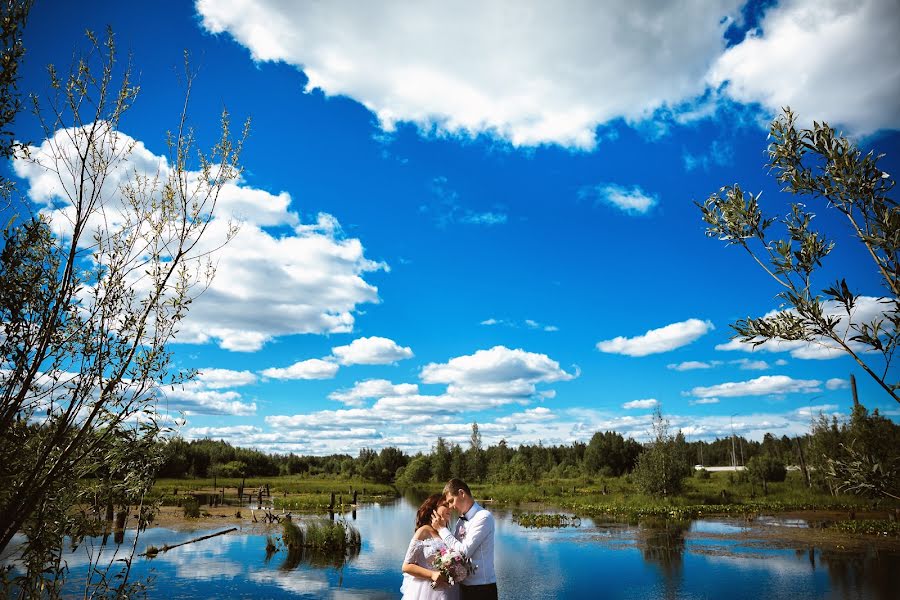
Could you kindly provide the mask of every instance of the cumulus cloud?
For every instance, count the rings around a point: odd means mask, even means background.
[[[801,380],[782,375],[773,375],[771,376],[762,376],[752,380],[737,382],[728,382],[706,387],[695,387],[689,393],[698,398],[779,395],[791,393],[811,393],[821,391],[821,380]]]
[[[344,95],[357,100],[376,115],[383,129],[390,131],[400,122],[412,122],[425,132],[473,135],[485,133],[503,138],[517,147],[553,143],[590,150],[596,143],[595,127],[620,118],[630,121],[643,119],[661,107],[685,103],[704,91],[706,71],[725,48],[724,30],[738,13],[740,0],[715,0],[700,4],[672,4],[643,0],[627,3],[581,3],[563,10],[551,3],[447,3],[434,0],[412,3],[390,2],[373,5],[358,4],[351,10],[341,3],[285,3],[274,0],[248,0],[240,3],[199,0],[196,5],[206,31],[230,34],[259,61],[282,61],[303,70],[308,79],[305,90],[320,89],[329,95]]]
[[[268,368],[261,372],[263,376],[275,379],[286,380],[307,380],[330,379],[334,377],[339,369],[339,365],[330,361],[319,359],[310,359],[297,362],[286,368]]]
[[[692,318],[686,321],[671,324],[661,328],[647,331],[644,335],[630,338],[620,336],[610,340],[598,342],[596,346],[601,352],[626,355],[636,357],[665,352],[684,346],[691,343],[714,328],[711,322]]]
[[[769,340],[755,347],[749,343],[743,343],[738,339],[733,339],[726,343],[714,346],[716,350],[727,351],[762,352],[789,352],[792,357],[800,359],[825,360],[846,356],[845,351],[832,341],[826,338],[817,338],[810,342],[800,341]],[[882,327],[890,325],[886,319],[892,306],[880,298],[869,296],[858,296],[852,316],[853,323],[868,322],[880,318],[885,319]],[[823,315],[839,320],[834,332],[845,339],[852,337],[853,332],[848,333],[849,324],[846,312],[842,305],[830,300],[823,302]],[[851,340],[846,343],[860,354],[872,349],[857,342]],[[782,311],[772,310],[764,316],[771,317]],[[783,360],[775,364],[782,366],[787,363]]]
[[[255,415],[257,408],[256,402],[247,403],[241,401],[241,395],[234,391],[220,391],[203,389],[202,384],[192,383],[182,386],[168,387],[161,390],[162,406],[167,409],[181,411],[188,415],[227,415],[246,416]]]
[[[272,194],[237,181],[224,186],[218,199],[215,215],[194,251],[198,256],[215,251],[216,276],[208,288],[194,302],[180,326],[175,342],[196,343],[217,342],[222,348],[237,351],[255,351],[276,336],[304,333],[321,334],[353,331],[355,311],[360,304],[379,302],[377,289],[363,279],[367,273],[388,268],[383,264],[366,259],[361,241],[344,236],[335,217],[320,213],[315,223],[302,223],[297,213],[290,211],[291,197],[286,193]],[[57,156],[76,156],[75,148],[84,144],[84,129],[58,130],[51,138],[30,149],[31,159],[17,158],[13,164],[16,174],[27,181],[29,198],[38,205],[59,235],[66,235],[74,190],[67,179],[54,176],[54,169],[78,169],[78,165],[60,165]],[[165,178],[171,169],[165,157],[153,154],[142,142],[107,127],[104,139],[107,148],[133,146],[131,153],[121,160],[113,161],[102,189],[103,207],[90,221],[91,228],[122,225],[126,212],[120,187],[135,177]],[[221,249],[234,218],[240,220],[240,228],[236,236]],[[136,275],[130,284],[138,290],[150,284]],[[198,181],[200,172],[187,173],[188,181]],[[267,229],[278,228],[277,236]]]
[[[496,346],[488,350],[480,350],[471,355],[456,357],[445,363],[430,363],[422,369],[420,376],[424,383],[448,383],[448,394],[455,396],[528,396],[534,394],[536,384],[570,380],[576,376],[563,371],[557,362],[545,355],[528,352],[520,349],[510,349],[503,346]]]
[[[627,410],[636,409],[646,409],[655,407],[659,404],[658,400],[652,398],[650,399],[642,399],[625,402],[622,406],[622,408]]]
[[[219,389],[237,387],[254,384],[257,380],[257,376],[249,371],[237,371],[219,368],[204,368],[199,370],[196,379],[209,389]]]
[[[381,379],[372,379],[356,382],[352,388],[333,392],[329,394],[329,398],[343,403],[349,406],[361,406],[366,399],[394,396],[418,395],[418,384],[394,384],[387,380]]]
[[[635,215],[647,214],[652,208],[658,204],[658,198],[643,191],[640,187],[636,186],[629,188],[613,184],[583,187],[578,192],[579,198],[589,198],[594,200],[595,204],[603,203],[618,209],[628,214]]]
[[[787,0],[767,9],[759,28],[720,56],[710,70],[708,78],[713,86],[724,86],[723,93],[738,102],[760,104],[774,114],[784,106],[791,106],[804,121],[823,120],[842,126],[859,136],[884,128],[900,129],[900,105],[897,101],[897,91],[900,87],[900,71],[895,67],[900,61],[900,14],[895,3],[878,0],[847,2],[840,0]]]
[[[355,340],[348,345],[332,348],[332,353],[341,365],[366,364],[371,365],[388,364],[414,357],[410,347],[402,347],[392,340],[381,337],[363,337]]]
[[[691,405],[701,405],[716,404],[720,402],[719,398],[702,398],[698,399],[690,400],[689,403]]]
[[[522,424],[532,422],[545,422],[555,419],[556,415],[549,409],[545,407],[535,407],[518,413],[514,413],[507,416],[496,419],[496,422],[502,424]]]
[[[766,370],[770,368],[768,362],[761,360],[752,360],[744,358],[742,359],[737,359],[729,362],[729,364],[738,365],[741,370]]]
[[[237,438],[247,436],[254,434],[261,433],[263,430],[258,427],[250,425],[236,425],[238,426],[215,427],[194,427],[187,429],[184,436],[188,439],[200,439],[207,438],[216,439]]]
[[[715,363],[698,361],[685,361],[681,363],[669,364],[668,363],[667,368],[673,370],[680,371],[684,371],[704,369],[709,369],[713,367]]]
[[[825,384],[826,389],[830,390],[834,390],[843,389],[849,388],[849,381],[844,379],[838,378],[831,378],[826,381]]]

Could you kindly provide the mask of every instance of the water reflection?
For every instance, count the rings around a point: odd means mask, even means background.
[[[658,569],[663,579],[664,598],[677,598],[682,579],[683,565],[683,555],[685,551],[685,533],[690,527],[691,521],[659,519],[646,519],[639,523],[635,541],[640,550],[644,560]]]
[[[580,528],[524,528],[512,521],[512,511],[495,508],[497,581],[503,598],[536,599],[563,597],[650,598],[802,598],[893,598],[900,587],[900,553],[872,549],[862,552],[823,551],[808,545],[777,547],[753,537],[753,523],[722,518],[706,521],[646,520],[636,523],[583,521]],[[132,578],[154,577],[148,597],[172,599],[207,597],[248,598],[399,598],[400,565],[414,527],[415,510],[422,498],[414,497],[360,507],[354,524],[362,535],[362,546],[343,555],[327,555],[306,549],[294,553],[266,551],[266,535],[258,528],[177,547],[152,559],[136,558]],[[181,532],[156,528],[144,533],[137,547],[173,545],[212,531]],[[88,567],[83,548],[100,547],[99,537],[67,557],[73,580],[85,577]],[[125,532],[121,553],[133,543],[133,532]],[[280,529],[274,525],[269,533],[277,538]],[[110,541],[106,553],[117,547]],[[350,512],[335,517],[353,518]]]

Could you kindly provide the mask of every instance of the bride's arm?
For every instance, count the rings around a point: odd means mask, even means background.
[[[423,552],[421,546],[416,544],[430,535],[427,526],[423,526],[416,533],[411,541],[402,566],[402,572],[413,576],[436,581],[440,578],[440,572],[423,567],[415,563],[417,553]]]
[[[433,571],[412,563],[403,563],[402,572],[407,574],[436,582],[441,577],[441,573],[438,571]]]

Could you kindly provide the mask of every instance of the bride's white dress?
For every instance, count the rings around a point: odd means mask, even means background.
[[[433,590],[430,586],[431,581],[404,573],[401,591],[403,600],[459,600],[459,585],[448,586],[445,582]],[[415,564],[428,569],[432,569],[431,560],[445,545],[443,541],[438,538],[429,538],[425,540],[418,540],[414,538],[411,541],[403,562]]]

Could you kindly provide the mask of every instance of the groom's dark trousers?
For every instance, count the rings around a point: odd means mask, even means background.
[[[497,586],[495,582],[490,584],[476,585],[460,585],[461,595],[461,600],[498,600],[498,595]]]

